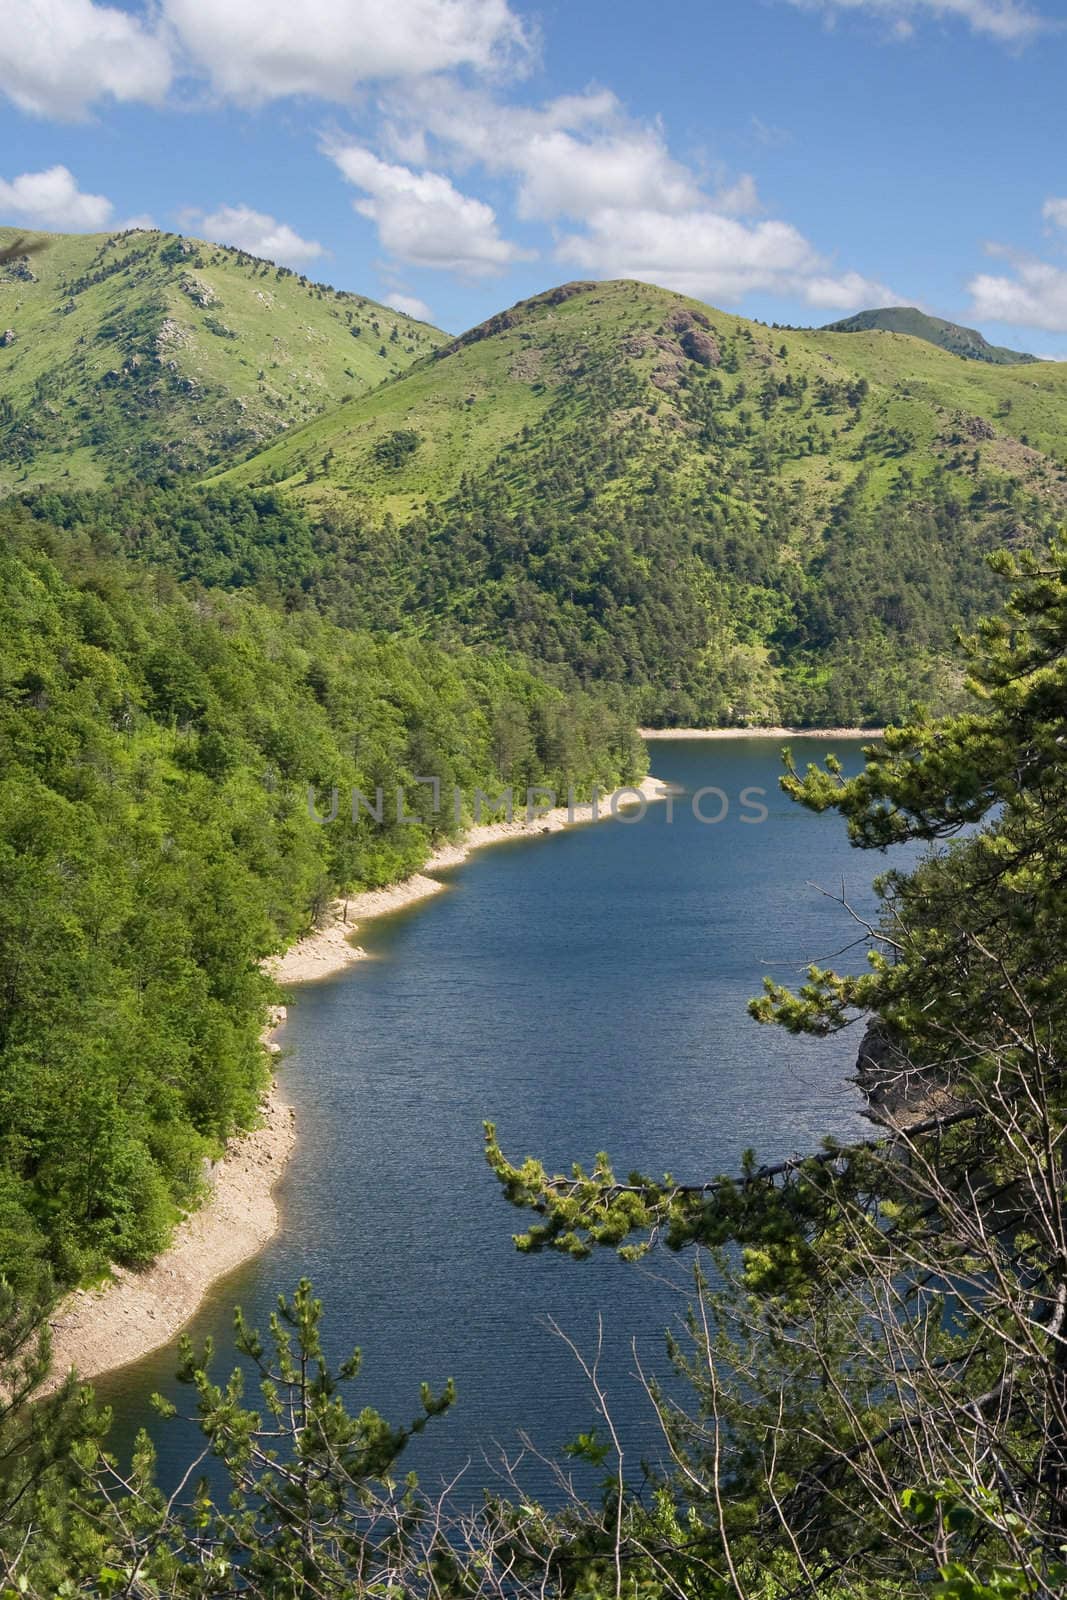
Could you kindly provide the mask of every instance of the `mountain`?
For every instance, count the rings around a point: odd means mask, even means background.
[[[571,283],[517,304],[416,362],[400,377],[293,430],[221,474],[232,483],[284,485],[306,501],[323,502],[336,490],[362,497],[378,513],[406,514],[452,493],[464,476],[494,470],[508,452],[507,474],[517,497],[526,492],[526,466],[541,456],[548,432],[560,440],[572,429],[580,432],[583,448],[606,449],[625,435],[626,447],[603,494],[613,501],[647,483],[648,475],[679,460],[698,473],[716,453],[711,434],[731,423],[730,454],[747,458],[771,450],[777,476],[800,500],[806,522],[813,524],[857,477],[869,481],[875,499],[905,468],[922,478],[939,466],[972,482],[976,469],[968,461],[976,446],[982,468],[1060,498],[1067,455],[1067,364],[1041,363],[1021,371],[962,364],[927,346],[868,333],[843,341],[827,330],[775,331],[650,285],[624,282]],[[588,439],[596,418],[603,431]]]
[[[864,311],[846,319],[828,325],[823,331],[837,333],[881,331],[905,335],[924,340],[962,358],[998,365],[1033,363],[1039,359],[1030,354],[990,344],[979,331],[924,313],[916,308],[894,306],[881,309]]]
[[[35,251],[0,263],[0,494],[46,481],[90,484],[169,471],[200,470],[246,450],[395,375],[446,339],[439,331],[355,294],[335,290],[238,250],[162,232],[137,230],[114,234],[34,235]],[[0,227],[0,254],[20,240],[17,230]]]
[[[654,721],[874,721],[902,713],[916,695],[944,705],[956,691],[955,632],[998,601],[984,555],[999,545],[1040,541],[1067,509],[1067,366],[1050,363],[1011,367],[961,361],[930,344],[876,332],[774,331],[644,283],[570,283],[516,305],[422,359],[400,377],[287,434],[217,478],[218,486],[283,489],[305,506],[319,558],[310,589],[352,621],[512,645],[555,670],[632,686],[642,715]]]

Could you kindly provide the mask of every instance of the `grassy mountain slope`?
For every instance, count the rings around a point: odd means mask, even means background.
[[[877,331],[895,332],[924,340],[962,358],[1000,365],[1037,362],[1037,358],[1027,353],[992,345],[979,331],[922,312],[916,308],[897,306],[861,312],[827,326],[824,331],[846,333]]]
[[[219,486],[269,486],[295,494],[313,520],[319,565],[311,586],[325,604],[382,626],[513,644],[559,671],[631,685],[650,721],[877,720],[902,714],[915,696],[948,705],[960,676],[952,664],[956,630],[999,601],[983,556],[996,546],[1039,540],[1067,511],[1067,367],[1052,363],[1007,367],[965,361],[903,334],[774,331],[645,284],[575,283],[518,305],[453,342],[382,388],[302,427],[223,475]]]
[[[919,482],[941,467],[969,487],[981,473],[1003,474],[1049,499],[1067,502],[1067,363],[1003,370],[965,363],[909,338],[867,332],[843,341],[826,331],[778,333],[648,285],[633,283],[572,284],[518,305],[417,363],[399,379],[287,434],[224,475],[238,484],[282,483],[312,503],[327,500],[335,489],[363,497],[380,512],[403,514],[454,492],[464,475],[491,470],[508,450],[507,476],[518,498],[525,492],[525,464],[536,459],[547,430],[559,436],[597,416],[602,448],[626,434],[622,472],[601,490],[611,500],[640,489],[668,460],[702,489],[710,459],[704,411],[735,431],[734,445],[742,455],[773,449],[777,481],[796,496],[808,526],[861,475],[876,499],[905,466]],[[688,358],[683,344],[708,339],[707,364]]]
[[[330,289],[242,252],[152,230],[116,234],[44,236],[47,248],[0,266],[0,494],[47,481],[89,484],[160,471],[200,469],[241,452],[399,373],[445,339],[437,330],[358,296]],[[0,249],[16,240],[17,230],[0,228]]]

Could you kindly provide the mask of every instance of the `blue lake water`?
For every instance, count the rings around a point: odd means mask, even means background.
[[[469,1461],[472,1488],[489,1479],[484,1459],[514,1452],[520,1430],[549,1456],[595,1420],[589,1386],[549,1319],[591,1354],[603,1323],[602,1377],[631,1457],[657,1452],[656,1423],[635,1375],[634,1345],[646,1371],[664,1372],[663,1328],[684,1313],[687,1261],[659,1251],[635,1269],[605,1252],[582,1264],[550,1254],[520,1257],[510,1236],[527,1222],[503,1200],[481,1154],[483,1117],[495,1119],[509,1155],[535,1153],[556,1168],[608,1149],[619,1167],[697,1181],[734,1167],[746,1147],[768,1161],[865,1128],[852,1083],[857,1031],[826,1041],[799,1040],[750,1021],[744,1008],[767,974],[793,982],[811,961],[861,968],[856,927],[830,896],[843,890],[864,911],[887,858],[849,849],[840,819],[807,814],[778,791],[780,740],[731,742],[663,741],[651,745],[654,773],[690,791],[714,784],[730,798],[728,815],[716,826],[697,823],[687,799],[651,807],[639,823],[612,821],[484,850],[448,875],[446,893],[360,930],[372,959],[299,992],[283,1035],[282,1087],[297,1109],[299,1146],[280,1190],[284,1225],[263,1255],[217,1286],[189,1329],[195,1339],[215,1336],[220,1373],[232,1365],[229,1327],[236,1302],[263,1328],[278,1296],[307,1274],[327,1304],[327,1344],[335,1356],[363,1347],[359,1397],[398,1422],[418,1413],[418,1381],[457,1381],[457,1405],[410,1447],[410,1463],[428,1488]],[[156,1388],[178,1399],[173,1353],[162,1352],[98,1382],[100,1397],[116,1406],[116,1447],[125,1450]],[[850,771],[862,763],[857,742],[792,741],[801,764],[834,748]],[[766,822],[742,822],[741,790],[765,789]],[[163,1432],[164,1473],[189,1450],[178,1424]],[[723,809],[710,795],[704,814]]]

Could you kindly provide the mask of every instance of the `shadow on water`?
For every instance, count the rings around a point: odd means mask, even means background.
[[[359,930],[372,959],[300,992],[284,1034],[283,1088],[298,1110],[299,1146],[279,1192],[284,1225],[264,1253],[215,1288],[188,1329],[195,1340],[215,1337],[219,1373],[232,1364],[231,1309],[238,1301],[262,1328],[282,1291],[307,1274],[326,1303],[330,1354],[362,1345],[365,1369],[355,1394],[398,1422],[418,1413],[418,1381],[457,1381],[457,1406],[409,1448],[410,1464],[429,1488],[469,1460],[472,1492],[488,1479],[484,1459],[514,1448],[521,1428],[549,1455],[595,1420],[590,1388],[548,1319],[591,1353],[603,1318],[601,1374],[631,1458],[658,1454],[658,1428],[635,1375],[634,1343],[646,1371],[664,1372],[663,1327],[683,1314],[690,1263],[658,1253],[644,1271],[604,1254],[581,1264],[552,1255],[519,1257],[510,1237],[524,1222],[502,1199],[481,1155],[481,1119],[495,1119],[505,1150],[563,1167],[608,1148],[619,1167],[698,1180],[732,1168],[748,1146],[769,1160],[863,1128],[858,1093],[849,1081],[858,1040],[854,1031],[827,1041],[798,1040],[750,1022],[744,1007],[767,973],[792,981],[811,960],[861,967],[853,923],[814,883],[872,909],[871,881],[887,862],[849,849],[839,820],[804,813],[778,792],[779,741],[665,742],[652,746],[654,772],[691,792],[715,784],[730,800],[721,824],[699,825],[687,799],[651,807],[639,823],[609,822],[486,850],[449,874],[447,892]],[[99,1381],[98,1394],[116,1408],[115,1444],[122,1453],[148,1417],[152,1389],[179,1399],[172,1352],[162,1352]],[[165,1477],[189,1456],[188,1434],[154,1424]],[[762,788],[767,821],[743,823],[739,798],[743,788]],[[792,741],[798,763],[822,758],[827,742]],[[861,764],[858,744],[834,746],[850,771]],[[532,1469],[529,1488],[544,1491],[545,1473]],[[705,815],[722,808],[707,796]]]

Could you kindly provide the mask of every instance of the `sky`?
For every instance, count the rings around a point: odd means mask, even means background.
[[[765,321],[817,325],[869,306],[904,303],[980,327],[993,341],[1067,360],[1067,0],[520,0],[125,0],[0,0],[0,220],[31,229],[97,231],[149,225],[233,244],[458,331],[525,296],[571,278],[640,277]]]

